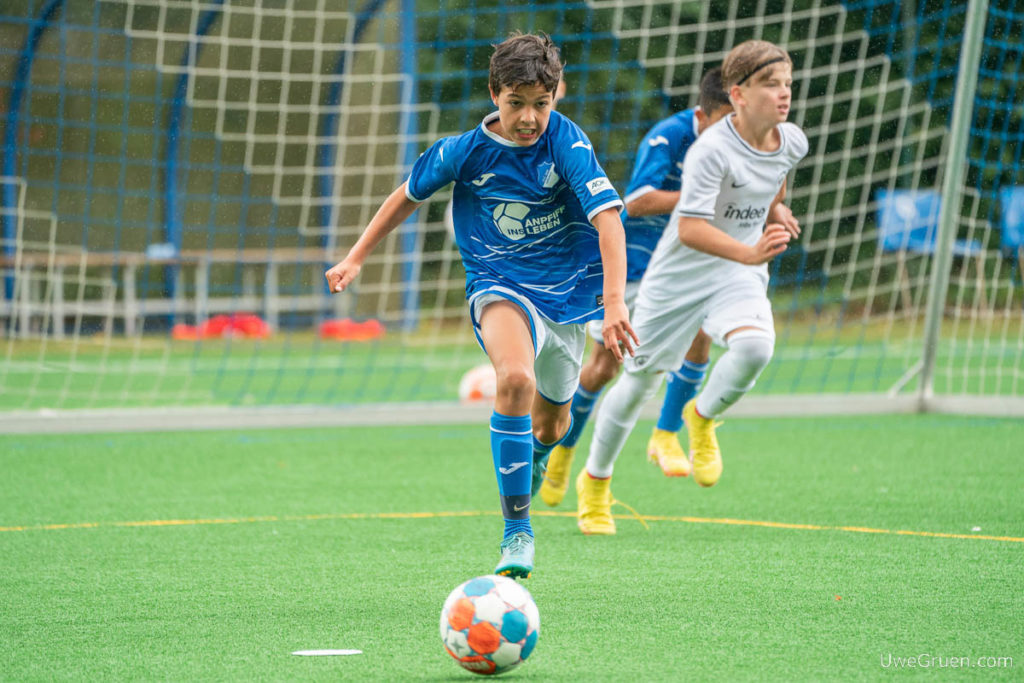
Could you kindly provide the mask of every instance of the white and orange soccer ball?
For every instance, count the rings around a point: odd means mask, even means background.
[[[467,371],[460,380],[459,387],[459,397],[462,402],[467,403],[485,401],[493,401],[496,394],[496,376],[493,367],[489,364],[481,364]]]
[[[472,672],[485,675],[502,673],[516,667],[528,658],[535,648],[540,632],[539,612],[529,592],[517,582],[507,577],[495,575],[486,575],[469,580],[454,589],[445,601],[440,620],[440,634],[446,650],[462,667]]]

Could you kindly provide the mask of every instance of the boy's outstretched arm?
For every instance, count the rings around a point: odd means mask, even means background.
[[[679,191],[659,190],[652,190],[626,203],[626,212],[631,217],[637,217],[670,214],[678,202],[681,194]]]
[[[634,347],[639,341],[629,322],[628,310],[624,298],[626,274],[626,256],[625,235],[618,209],[610,208],[595,215],[591,221],[599,234],[599,244],[604,274],[603,291],[604,318],[602,332],[605,348],[610,349],[619,362],[623,360],[622,350],[624,349],[632,356],[634,352]]]
[[[758,242],[752,246],[742,243],[702,218],[683,216],[679,218],[678,232],[680,241],[686,246],[709,254],[748,265],[758,265],[767,262],[786,249],[791,236],[785,227],[777,223],[768,224]]]
[[[330,293],[343,292],[360,271],[362,264],[379,242],[404,221],[421,205],[409,199],[406,194],[406,183],[403,183],[385,200],[364,231],[343,260],[325,272]]]

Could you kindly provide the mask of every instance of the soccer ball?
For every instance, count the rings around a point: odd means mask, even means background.
[[[462,402],[466,403],[482,401],[492,401],[496,394],[496,377],[494,369],[490,364],[484,364],[475,367],[466,372],[461,379],[459,385],[459,397]]]
[[[528,658],[534,649],[539,635],[540,621],[538,610],[528,591],[514,580],[503,576],[487,575],[466,581],[451,592],[444,604],[440,619],[440,634],[446,650],[462,667],[472,672],[486,675],[502,673],[516,667]]]

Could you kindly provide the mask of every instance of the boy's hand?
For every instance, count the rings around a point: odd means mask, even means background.
[[[639,344],[639,340],[629,322],[628,310],[623,302],[605,305],[602,333],[605,348],[609,349],[620,363],[623,361],[623,349],[633,356],[635,348],[634,344]]]
[[[793,239],[798,238],[801,232],[799,222],[794,215],[789,207],[780,202],[775,204],[767,219],[767,223],[777,223],[782,225],[789,233]]]
[[[748,265],[759,265],[767,262],[787,249],[787,244],[792,236],[785,226],[777,223],[772,223],[767,225],[762,235],[758,241],[751,249],[751,253],[745,262]]]
[[[361,264],[352,262],[348,257],[325,272],[325,276],[327,280],[328,288],[331,293],[343,292],[359,273],[361,269]]]

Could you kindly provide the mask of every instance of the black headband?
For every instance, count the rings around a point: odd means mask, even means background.
[[[758,65],[745,76],[737,82],[737,85],[741,85],[757,72],[765,67],[775,63],[787,61],[786,57],[777,57],[768,60]]]

